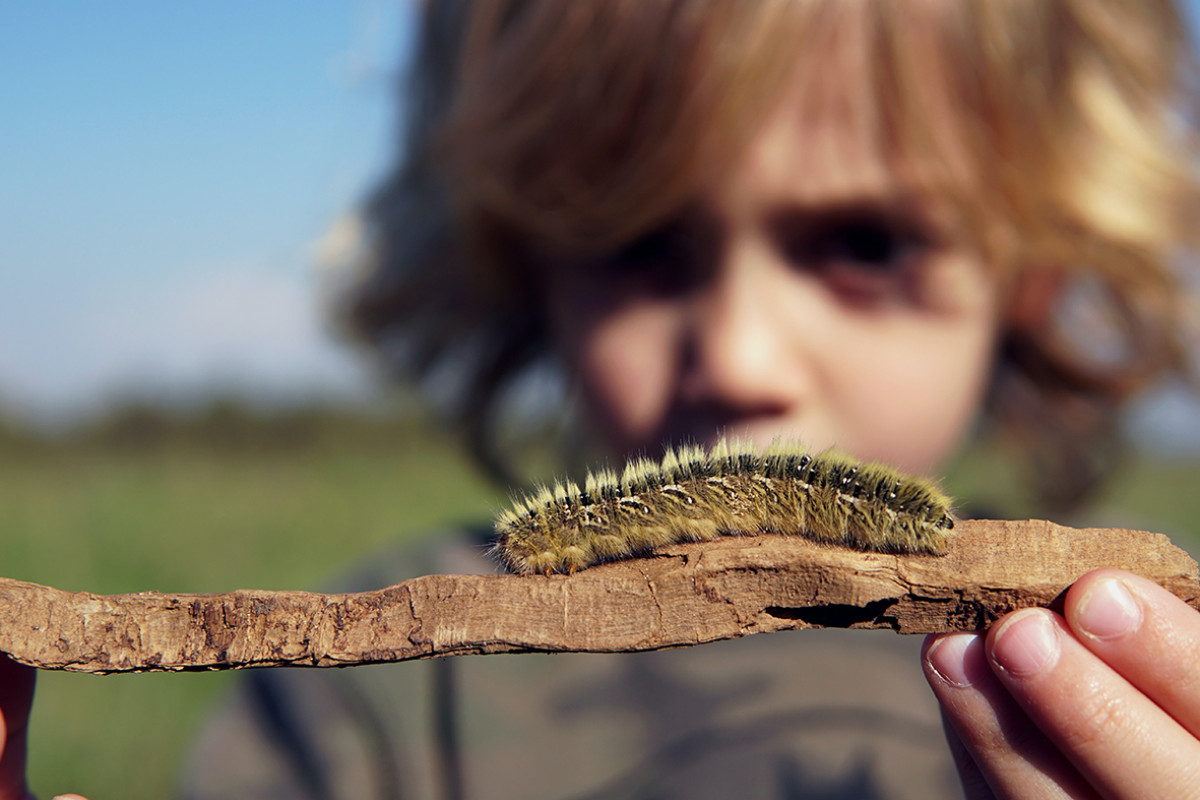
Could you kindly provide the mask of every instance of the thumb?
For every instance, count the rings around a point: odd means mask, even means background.
[[[36,672],[33,668],[19,664],[0,653],[0,800],[22,800],[29,797],[25,776],[27,748],[27,727],[33,696]]]

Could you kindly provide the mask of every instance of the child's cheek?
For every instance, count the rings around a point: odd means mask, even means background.
[[[853,441],[845,445],[860,457],[878,459],[912,472],[935,473],[963,441],[980,412],[993,361],[994,326],[989,315],[948,320],[916,321],[867,348],[876,355],[869,366],[860,364],[844,373],[836,406],[844,410],[841,427]]]
[[[591,421],[596,425],[605,445],[614,452],[622,453],[638,449],[658,430],[672,403],[672,387],[677,366],[674,354],[677,322],[674,315],[660,305],[645,303],[625,307],[607,315],[589,320],[577,319],[567,324],[577,327],[567,343],[566,356],[583,395]]]
[[[926,473],[937,473],[950,455],[963,443],[981,412],[995,362],[995,344],[998,334],[998,290],[983,264],[965,252],[934,260],[925,271],[920,300],[910,315],[897,318],[887,334],[863,346],[876,352],[871,394],[890,398],[886,403],[873,402],[861,408],[862,428],[873,431],[882,447],[874,456],[907,470]]]

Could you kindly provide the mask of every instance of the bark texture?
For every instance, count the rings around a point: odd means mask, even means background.
[[[214,595],[145,593],[108,596],[72,592],[0,578],[0,649],[18,661],[42,668],[95,672],[202,670],[275,666],[345,666],[453,655],[540,651],[619,652],[686,646],[758,633],[810,627],[882,628],[906,634],[979,629],[1019,606],[1052,606],[1065,588],[1090,569],[1102,566],[1120,567],[1151,578],[1200,610],[1200,581],[1196,562],[1162,535],[1121,529],[1071,529],[1043,521],[961,521],[948,556],[867,554],[784,536],[731,537],[712,542],[665,547],[646,558],[606,564],[569,576],[424,576],[378,591],[343,595],[246,590]]]

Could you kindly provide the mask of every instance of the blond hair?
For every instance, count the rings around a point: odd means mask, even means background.
[[[402,353],[405,371],[421,380],[455,371],[459,378],[443,401],[487,464],[498,401],[521,375],[553,358],[541,300],[523,271],[532,254],[579,255],[616,248],[675,214],[700,185],[731,165],[799,67],[819,72],[849,23],[865,39],[861,85],[847,102],[871,116],[880,146],[906,180],[950,197],[974,243],[1013,293],[1034,272],[1090,288],[1072,302],[1086,304],[1117,344],[1096,353],[1086,328],[1046,315],[1016,318],[1005,332],[987,418],[1031,446],[1047,498],[1067,503],[1082,498],[1104,471],[1118,411],[1126,399],[1166,372],[1184,368],[1180,279],[1172,269],[1195,236],[1197,185],[1192,171],[1191,54],[1180,12],[1170,3],[1151,0],[1011,0],[1003,2],[656,0],[433,0],[426,5],[405,120],[407,134],[399,163],[366,208],[368,249],[360,279],[346,297],[345,316],[353,330],[386,353]]]

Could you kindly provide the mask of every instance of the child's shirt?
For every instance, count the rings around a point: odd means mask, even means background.
[[[181,795],[189,800],[205,798],[487,798],[521,800],[548,798],[921,798],[961,798],[958,779],[943,737],[938,709],[919,668],[920,639],[878,631],[809,630],[767,634],[689,648],[637,654],[581,654],[476,656],[344,669],[280,669],[249,672],[232,700],[212,718],[192,755]],[[379,588],[419,574],[493,571],[481,535],[459,532],[374,558],[335,590],[354,591]]]

